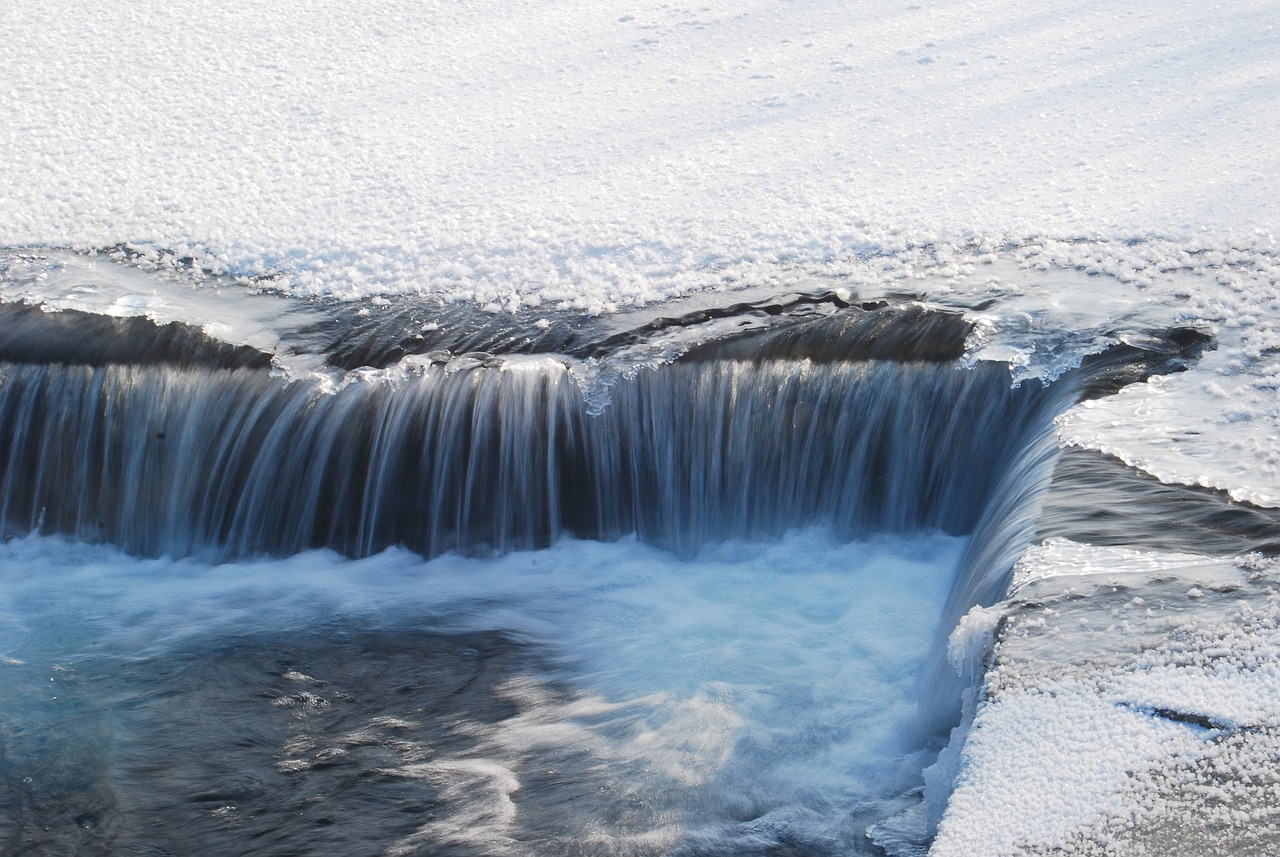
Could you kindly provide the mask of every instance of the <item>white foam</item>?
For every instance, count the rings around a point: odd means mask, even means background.
[[[520,713],[480,732],[488,768],[468,772],[436,765],[398,775],[431,777],[445,788],[511,791],[523,758],[548,748],[581,748],[639,778],[635,788],[661,788],[690,810],[688,822],[714,826],[715,808],[761,800],[778,829],[806,830],[805,836],[841,840],[849,811],[869,812],[915,787],[924,759],[911,731],[919,673],[964,540],[934,536],[841,545],[822,531],[807,531],[771,543],[728,543],[687,561],[631,540],[611,544],[566,540],[546,550],[478,560],[448,555],[427,562],[399,550],[352,562],[326,552],[213,566],[190,560],[143,559],[55,538],[29,537],[0,545],[0,654],[41,668],[110,656],[147,657],[231,636],[313,628],[333,621],[445,631],[504,630],[553,652],[576,694],[567,700],[549,697],[539,683],[516,681],[504,690]],[[502,799],[485,799],[480,836],[503,836]]]

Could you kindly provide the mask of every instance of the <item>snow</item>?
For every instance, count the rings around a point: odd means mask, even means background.
[[[1055,538],[1028,550],[1019,562],[1012,594],[997,608],[1005,619],[964,750],[964,759],[932,853],[938,855],[1053,853],[1194,854],[1269,853],[1280,834],[1280,814],[1275,810],[1280,781],[1274,762],[1280,731],[1280,584],[1274,562],[1257,557],[1222,559],[1093,547]]]
[[[1275,228],[1280,93],[1271,70],[1280,42],[1276,8],[1262,0],[1233,4],[1229,14],[1206,4],[1097,0],[1065,10],[1048,2],[843,3],[832,0],[689,4],[571,0],[554,4],[281,2],[77,4],[16,0],[0,12],[0,246],[115,247],[190,258],[213,270],[249,276],[267,274],[294,294],[351,296],[426,291],[494,305],[564,304],[604,309],[708,287],[821,269],[831,260],[929,242],[992,244],[1038,237],[1168,237],[1196,246],[1265,239]]]

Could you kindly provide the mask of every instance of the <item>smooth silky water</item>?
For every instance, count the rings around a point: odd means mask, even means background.
[[[9,538],[0,549],[0,843],[8,854],[880,854],[866,828],[920,806],[922,775],[958,718],[960,686],[946,666],[941,640],[969,604],[1000,597],[1011,560],[1028,540],[1053,467],[1052,416],[1074,398],[1072,383],[1012,386],[1002,364],[964,368],[918,316],[901,325],[895,354],[882,319],[855,308],[852,321],[807,322],[623,372],[562,356],[424,355],[374,369],[287,380],[242,356],[195,363],[154,354],[0,365],[0,527]]]

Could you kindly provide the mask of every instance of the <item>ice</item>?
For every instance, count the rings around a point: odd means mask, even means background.
[[[324,363],[317,355],[296,353],[289,334],[306,325],[320,323],[325,318],[316,309],[278,295],[255,293],[227,280],[193,282],[187,277],[166,277],[156,272],[143,273],[133,266],[115,263],[107,259],[55,250],[36,253],[0,250],[0,302],[33,304],[49,312],[72,310],[113,317],[144,317],[158,324],[181,322],[201,329],[206,335],[234,345],[248,346],[270,354],[279,368],[299,377],[319,371]]]
[[[1180,317],[1214,331],[1217,348],[1206,354],[1192,372],[1154,378],[1121,391],[1117,396],[1080,405],[1061,419],[1060,436],[1065,443],[1103,450],[1170,483],[1195,484],[1225,490],[1236,500],[1269,507],[1280,507],[1280,354],[1277,350],[1276,318],[1280,317],[1280,282],[1273,259],[1265,257],[1234,266],[1223,262],[1215,270],[1200,268],[1196,280],[1176,279],[1161,291],[1180,303]]]
[[[1015,383],[1048,382],[1079,366],[1086,358],[1120,342],[1139,345],[1154,331],[1186,326],[1214,335],[1213,343],[1189,371],[1157,376],[1107,397],[1083,402],[1058,419],[1061,444],[1103,451],[1170,484],[1197,485],[1224,490],[1235,500],[1267,507],[1280,507],[1280,363],[1280,268],[1270,252],[1215,251],[1191,254],[1174,242],[1149,241],[1131,245],[1123,242],[1048,243],[1021,247],[946,278],[921,275],[915,282],[931,305],[960,310],[974,323],[966,359],[1008,362]]]
[[[1002,613],[998,607],[973,606],[962,618],[948,638],[948,661],[961,675],[975,679],[981,677],[984,671],[984,662],[991,650]]]

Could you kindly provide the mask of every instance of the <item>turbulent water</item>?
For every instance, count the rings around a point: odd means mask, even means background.
[[[868,826],[917,812],[922,777],[960,704],[939,643],[967,606],[1000,598],[1013,559],[1038,531],[1057,456],[1051,420],[1067,404],[1179,359],[1190,339],[1170,334],[1150,350],[1100,354],[1054,384],[1011,384],[1008,366],[961,361],[967,326],[958,316],[893,305],[857,306],[824,297],[735,308],[594,333],[577,319],[530,327],[524,337],[464,315],[423,328],[401,311],[360,329],[311,320],[296,328],[296,349],[321,370],[290,373],[285,356],[208,338],[192,328],[6,305],[0,316],[0,596],[0,846],[14,854],[876,854]],[[906,854],[928,835],[911,826],[880,843]],[[1051,518],[1067,531],[1084,519],[1059,501]]]
[[[134,853],[145,846],[167,853],[256,853],[769,854],[789,843],[793,853],[858,853],[865,826],[900,806],[928,758],[912,731],[919,666],[963,540],[939,535],[849,545],[818,529],[772,542],[730,542],[686,560],[640,543],[565,540],[550,549],[481,560],[448,555],[427,563],[398,549],[354,562],[326,552],[216,566],[191,561],[136,560],[112,550],[35,537],[9,543],[0,562],[6,594],[4,649],[26,663],[5,666],[5,835],[17,853]]]

